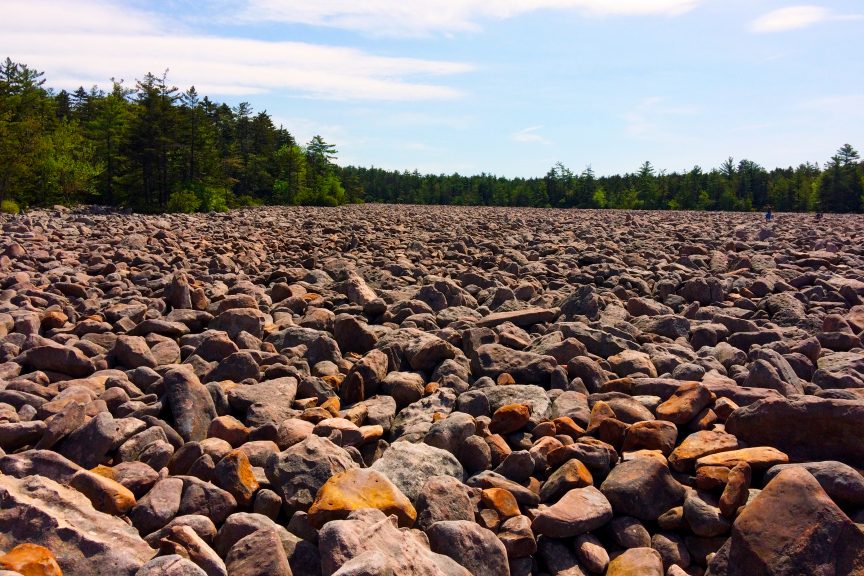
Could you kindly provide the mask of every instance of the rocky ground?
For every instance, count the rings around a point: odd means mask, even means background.
[[[0,222],[0,575],[275,576],[482,575],[864,575],[864,221],[861,216],[780,215],[768,226],[755,214],[605,212],[369,205],[334,209],[262,208],[217,215],[132,216],[95,209],[36,211]]]

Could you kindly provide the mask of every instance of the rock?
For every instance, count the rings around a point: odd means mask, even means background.
[[[851,574],[859,572],[864,566],[864,535],[824,492],[814,477],[805,468],[795,467],[780,472],[744,509],[734,523],[731,536],[710,562],[708,573],[714,576],[757,573],[773,575],[806,573]]]
[[[603,574],[607,569],[610,559],[608,553],[599,540],[594,536],[590,534],[585,534],[578,537],[574,542],[574,546],[577,557],[582,565],[590,572],[594,574]]]
[[[136,505],[129,513],[129,517],[135,527],[143,534],[148,534],[162,527],[170,521],[179,512],[183,489],[183,481],[178,478],[165,478],[158,481],[148,493],[138,501]]]
[[[274,529],[261,529],[239,540],[230,550],[225,560],[227,571],[232,576],[293,576],[287,556],[277,533]]]
[[[431,552],[424,538],[419,538],[409,532],[400,532],[381,511],[374,509],[354,511],[347,519],[329,522],[320,532],[318,548],[320,552],[322,573],[327,576],[332,575],[349,562],[367,554],[375,554],[375,572],[359,572],[363,573],[443,576],[470,576],[470,572],[447,556]],[[365,556],[363,565],[368,569],[369,556]]]
[[[111,352],[117,364],[132,369],[143,366],[151,368],[156,368],[159,364],[153,355],[144,337],[140,336],[135,336],[119,335]]]
[[[424,531],[437,521],[454,520],[464,520],[473,521],[475,516],[474,511],[474,506],[469,495],[469,489],[457,479],[451,476],[431,476],[424,483],[416,500],[417,527]]]
[[[451,476],[461,481],[465,478],[462,466],[452,454],[444,450],[423,444],[412,444],[408,442],[395,442],[385,451],[383,456],[373,464],[371,468],[385,475],[412,502],[416,501],[425,482],[428,477],[439,475]]]
[[[553,321],[558,314],[558,310],[553,309],[533,308],[526,308],[526,309],[494,313],[487,316],[476,322],[476,326],[481,327],[493,327],[508,322],[521,327],[527,327],[536,324],[544,323]]]
[[[699,458],[716,453],[739,449],[738,439],[734,436],[725,432],[704,430],[693,433],[686,437],[673,451],[669,456],[669,464],[675,470],[681,472],[692,470]]]
[[[210,423],[217,415],[213,400],[205,386],[199,381],[197,376],[189,369],[174,369],[167,372],[163,378],[166,394],[166,401],[175,422],[175,428],[185,441],[199,441],[205,439]]]
[[[613,468],[599,489],[610,503],[616,514],[628,515],[644,520],[656,520],[661,514],[683,502],[685,493],[684,489],[672,476],[667,467],[653,458],[639,458],[624,462]]]
[[[552,373],[558,365],[551,356],[542,356],[528,352],[517,351],[498,344],[484,344],[477,348],[471,358],[471,369],[474,376],[488,376],[495,379],[502,373],[509,373],[519,384],[534,384],[549,385]]]
[[[135,495],[120,483],[90,471],[82,470],[73,475],[68,485],[84,494],[91,502],[94,508],[105,513],[117,516],[125,515],[136,503]]]
[[[0,556],[0,568],[20,573],[25,576],[62,576],[62,572],[52,552],[47,548],[34,544],[24,543],[16,546],[8,552]]]
[[[54,372],[68,375],[74,377],[84,377],[93,373],[95,369],[91,361],[80,349],[52,344],[41,346],[36,346],[27,350],[22,359],[22,363],[31,366],[36,370]]]
[[[532,522],[527,516],[519,515],[508,519],[502,523],[497,534],[504,546],[509,560],[529,557],[535,553],[537,549],[537,543],[532,530]]]
[[[751,445],[758,444],[775,447],[797,461],[820,460],[837,460],[858,467],[864,466],[864,444],[859,433],[864,421],[864,401],[824,399],[811,396],[802,396],[791,399],[764,399],[738,409],[727,420],[726,429],[741,441]]]
[[[661,556],[655,549],[642,547],[644,548],[631,548],[613,559],[609,564],[606,572],[606,576],[664,576],[664,570]]]
[[[259,487],[259,483],[255,477],[250,463],[246,453],[241,450],[235,449],[228,453],[217,463],[213,472],[213,482],[233,496],[241,507],[249,506],[254,496]]]
[[[131,421],[127,420],[115,419],[107,412],[101,412],[88,422],[69,435],[56,446],[56,451],[85,468],[92,468],[102,463],[107,457],[108,453],[121,444],[129,436],[142,430],[146,425],[140,420]]]
[[[207,573],[190,560],[179,555],[175,554],[165,555],[154,558],[142,566],[135,574],[135,576],[207,576]]]
[[[516,431],[528,424],[531,415],[529,406],[524,404],[508,404],[497,409],[493,415],[490,427],[490,432],[498,434],[508,434]]]
[[[295,415],[293,404],[297,394],[298,385],[297,378],[287,376],[261,382],[257,384],[236,386],[228,392],[228,401],[232,409],[244,415],[246,424],[250,426],[258,426],[268,423],[279,424]]]
[[[729,473],[725,487],[719,501],[719,508],[722,514],[727,518],[734,519],[739,508],[747,503],[752,476],[751,467],[745,462],[741,462],[732,468]]]
[[[440,521],[433,524],[426,530],[432,551],[441,554],[446,555],[459,563],[476,576],[509,576],[509,568],[507,560],[507,553],[503,544],[494,533],[481,527],[472,521],[457,520],[455,521]]]
[[[657,418],[677,424],[685,424],[689,422],[712,402],[712,393],[704,386],[696,382],[689,382],[681,385],[672,396],[656,408]]]
[[[753,447],[721,452],[701,457],[696,462],[696,467],[709,466],[722,466],[731,468],[742,462],[747,463],[752,469],[761,471],[765,470],[777,464],[782,464],[787,463],[789,459],[787,455],[771,447]]]
[[[838,505],[858,507],[864,506],[864,476],[853,468],[840,462],[834,461],[791,464],[778,464],[768,469],[765,474],[765,482],[769,482],[778,474],[784,470],[794,467],[804,468],[814,476],[822,488]]]
[[[708,538],[727,534],[732,523],[722,515],[720,509],[716,506],[717,502],[707,494],[690,492],[685,499],[683,507],[684,519],[692,532],[698,536]]]
[[[328,521],[345,519],[352,511],[367,508],[377,508],[388,515],[395,515],[402,527],[411,527],[418,515],[411,503],[399,489],[383,474],[375,470],[351,468],[331,477],[319,490],[313,503],[308,512],[309,522],[317,528],[322,528]]]
[[[604,525],[613,518],[613,507],[601,491],[591,486],[569,490],[555,505],[540,511],[535,517],[532,524],[532,529],[535,534],[540,534],[553,538],[567,538],[580,535],[598,528]]]
[[[327,439],[316,436],[310,436],[301,442],[292,446],[286,450],[269,458],[266,468],[266,474],[275,491],[281,495],[286,511],[308,510],[321,487],[333,476],[352,468],[357,468],[357,465],[347,452]]]
[[[540,499],[544,502],[556,501],[574,488],[581,488],[593,485],[593,476],[586,466],[576,458],[567,461],[551,474],[547,480],[543,484],[540,491]]]
[[[36,544],[50,550],[63,570],[69,574],[103,574],[132,575],[156,553],[138,535],[136,530],[119,519],[94,510],[90,502],[84,495],[44,477],[30,476],[19,479],[8,476],[0,476],[0,549],[9,550],[22,543]]]

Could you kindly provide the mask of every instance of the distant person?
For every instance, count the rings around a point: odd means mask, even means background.
[[[772,221],[773,219],[773,215],[772,208],[770,205],[766,207],[765,218],[766,223]]]

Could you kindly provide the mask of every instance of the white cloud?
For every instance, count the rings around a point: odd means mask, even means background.
[[[698,115],[700,111],[697,107],[673,105],[667,104],[664,98],[655,96],[645,98],[636,104],[630,111],[623,115],[625,122],[625,131],[629,136],[640,139],[656,141],[666,141],[673,142],[686,140],[670,131],[668,125],[674,123],[676,118]]]
[[[545,126],[541,125],[531,126],[515,132],[511,134],[511,139],[514,141],[524,143],[529,143],[552,144],[549,140],[542,136],[539,132]]]
[[[150,13],[117,8],[100,1],[86,0],[73,3],[55,0],[31,0],[13,5],[0,22],[0,54],[47,72],[49,85],[61,88],[106,84],[109,78],[139,78],[149,71],[158,74],[169,68],[169,82],[185,88],[194,84],[203,94],[238,95],[253,94],[277,90],[324,98],[382,100],[452,99],[461,95],[456,89],[433,82],[429,79],[470,71],[472,67],[464,63],[407,58],[377,56],[358,49],[296,42],[280,42],[202,35],[181,28]]]
[[[846,15],[838,14],[825,7],[813,5],[800,5],[778,9],[765,14],[751,22],[750,28],[753,32],[762,33],[780,32],[804,28],[820,23],[829,21],[861,19],[861,15],[851,14]]]
[[[245,7],[240,11],[240,17],[250,21],[270,21],[349,29],[377,35],[409,36],[478,30],[482,21],[492,19],[505,19],[540,10],[576,11],[589,16],[614,16],[647,15],[675,16],[690,10],[703,0],[437,0],[247,0]]]

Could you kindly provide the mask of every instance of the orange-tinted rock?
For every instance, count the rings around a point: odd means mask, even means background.
[[[481,494],[481,498],[483,503],[487,508],[495,510],[501,518],[508,518],[519,515],[521,512],[514,496],[506,489],[493,487],[484,489]]]
[[[742,462],[749,464],[755,470],[765,470],[777,464],[784,464],[789,462],[788,456],[775,448],[762,446],[758,447],[745,448],[731,451],[721,452],[699,458],[696,463],[697,468],[703,466],[723,466],[731,468]]]
[[[736,437],[728,433],[716,431],[699,431],[688,436],[673,451],[669,457],[669,464],[675,470],[681,472],[691,471],[697,460],[704,456],[720,452],[738,449],[739,443]]]
[[[121,516],[127,513],[137,503],[134,494],[120,483],[106,476],[86,470],[80,470],[71,478],[69,485],[86,496],[91,502],[96,510],[114,515]]]
[[[593,485],[593,478],[591,473],[585,465],[580,461],[576,459],[570,459],[563,464],[553,473],[552,473],[547,481],[543,483],[540,493],[541,501],[546,502],[555,501],[563,496],[571,489]]]
[[[601,400],[596,402],[592,407],[587,432],[590,433],[599,428],[600,424],[603,420],[616,417],[615,413],[608,403]]]
[[[331,520],[345,519],[352,511],[367,508],[376,508],[388,515],[396,515],[400,526],[407,527],[412,526],[417,516],[416,511],[406,496],[384,475],[376,470],[355,468],[346,470],[331,477],[320,489],[308,513],[309,523],[319,528]]]
[[[657,407],[656,412],[657,418],[677,424],[685,424],[696,417],[701,411],[710,405],[713,400],[713,395],[707,387],[697,382],[688,382],[683,384],[673,393],[671,397]]]
[[[319,407],[328,411],[333,417],[338,417],[340,408],[340,400],[338,396],[331,396],[324,401]]]
[[[490,426],[490,431],[496,434],[508,434],[519,430],[529,423],[531,414],[529,406],[525,404],[509,404],[501,407],[493,414]]]
[[[678,433],[677,427],[673,424],[661,420],[637,422],[630,426],[626,434],[623,445],[623,451],[628,452],[642,449],[659,450],[667,456],[673,451]]]
[[[62,576],[62,572],[52,552],[47,548],[35,544],[25,543],[19,545],[0,557],[0,568],[17,572],[25,576]]]
[[[553,420],[555,427],[555,435],[567,435],[574,439],[574,440],[584,435],[586,431],[571,418],[566,416],[561,416]]]
[[[696,485],[698,489],[711,491],[723,489],[727,484],[730,468],[723,466],[701,466],[696,471]]]
[[[727,482],[719,501],[719,508],[722,514],[728,518],[733,519],[741,506],[745,505],[748,499],[752,474],[750,466],[746,462],[741,462],[734,467],[729,473]]]
[[[651,548],[643,547],[638,548],[632,548],[627,550],[610,561],[606,572],[606,576],[664,576],[663,562],[659,552]]]
[[[731,535],[710,562],[709,571],[712,576],[726,576],[760,574],[771,576],[802,574],[850,575],[864,573],[864,534],[827,495],[813,476],[805,468],[793,467],[781,472],[745,507],[734,522]]]
[[[234,417],[229,415],[217,417],[211,421],[207,433],[207,437],[219,438],[228,442],[231,446],[236,448],[244,443],[248,440],[250,429]]]
[[[214,483],[232,495],[240,506],[246,506],[251,502],[259,486],[246,453],[238,449],[231,451],[220,460],[216,466],[213,473]]]

